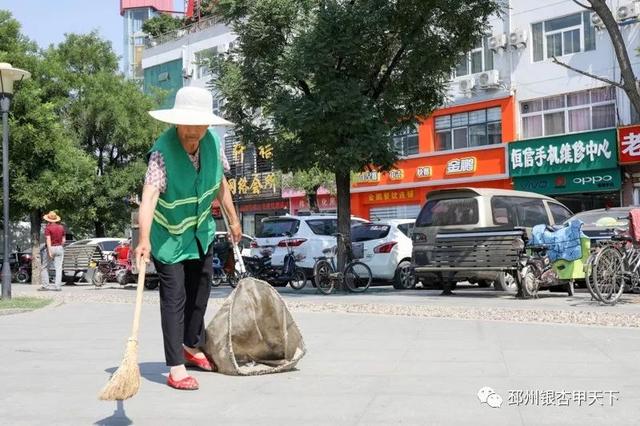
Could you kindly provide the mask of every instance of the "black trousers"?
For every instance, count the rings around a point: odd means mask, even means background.
[[[174,264],[165,264],[153,258],[154,264],[160,280],[160,302],[161,318],[166,364],[171,366],[184,365],[183,344],[193,348],[203,345],[205,336],[204,317],[209,299],[212,270],[212,245],[209,246],[205,254],[199,244],[200,259],[187,260]]]

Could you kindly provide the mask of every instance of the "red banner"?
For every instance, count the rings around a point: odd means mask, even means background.
[[[635,126],[630,126],[618,128],[618,132],[619,164],[629,164],[640,163],[640,125],[633,125]]]

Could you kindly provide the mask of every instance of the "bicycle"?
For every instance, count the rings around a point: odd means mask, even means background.
[[[335,259],[337,255],[337,245],[333,247],[323,250],[323,256],[317,258],[313,268],[314,280],[317,290],[326,295],[332,293],[337,283],[346,284],[349,291],[358,293],[366,291],[369,287],[372,281],[372,273],[370,267],[356,258],[363,258],[363,244],[353,244],[350,246],[345,243],[343,234],[334,234],[337,238],[337,244],[343,244],[347,255],[347,261],[343,271],[337,271]],[[358,247],[357,256],[354,256],[353,246]]]
[[[632,290],[640,286],[640,277],[637,272],[640,265],[640,245],[627,234],[618,234],[609,241],[599,243],[599,248],[591,255],[591,261],[588,266],[587,285],[592,296],[604,304],[612,305],[616,304],[626,289]]]

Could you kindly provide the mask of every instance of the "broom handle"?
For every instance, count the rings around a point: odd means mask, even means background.
[[[146,261],[143,259],[142,261],[138,261],[138,278],[136,296],[136,302],[133,321],[132,332],[130,340],[137,340],[139,329],[140,320],[143,297],[145,277],[146,273]]]
[[[235,260],[239,263],[240,272],[243,277],[246,273],[245,264],[238,246],[236,242],[232,240],[232,244],[234,255]],[[222,203],[220,203],[221,211],[225,225],[228,234],[230,234],[230,229],[228,217],[227,213]]]

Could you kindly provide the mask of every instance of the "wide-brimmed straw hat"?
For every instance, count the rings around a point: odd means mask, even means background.
[[[205,89],[193,87],[185,87],[178,90],[175,98],[174,107],[170,109],[153,110],[148,112],[152,117],[160,121],[172,124],[181,125],[201,125],[224,126],[232,126],[232,123],[212,113],[213,99],[211,92]]]
[[[55,211],[50,211],[50,212],[43,216],[43,219],[48,222],[58,222],[62,219],[57,214]]]

